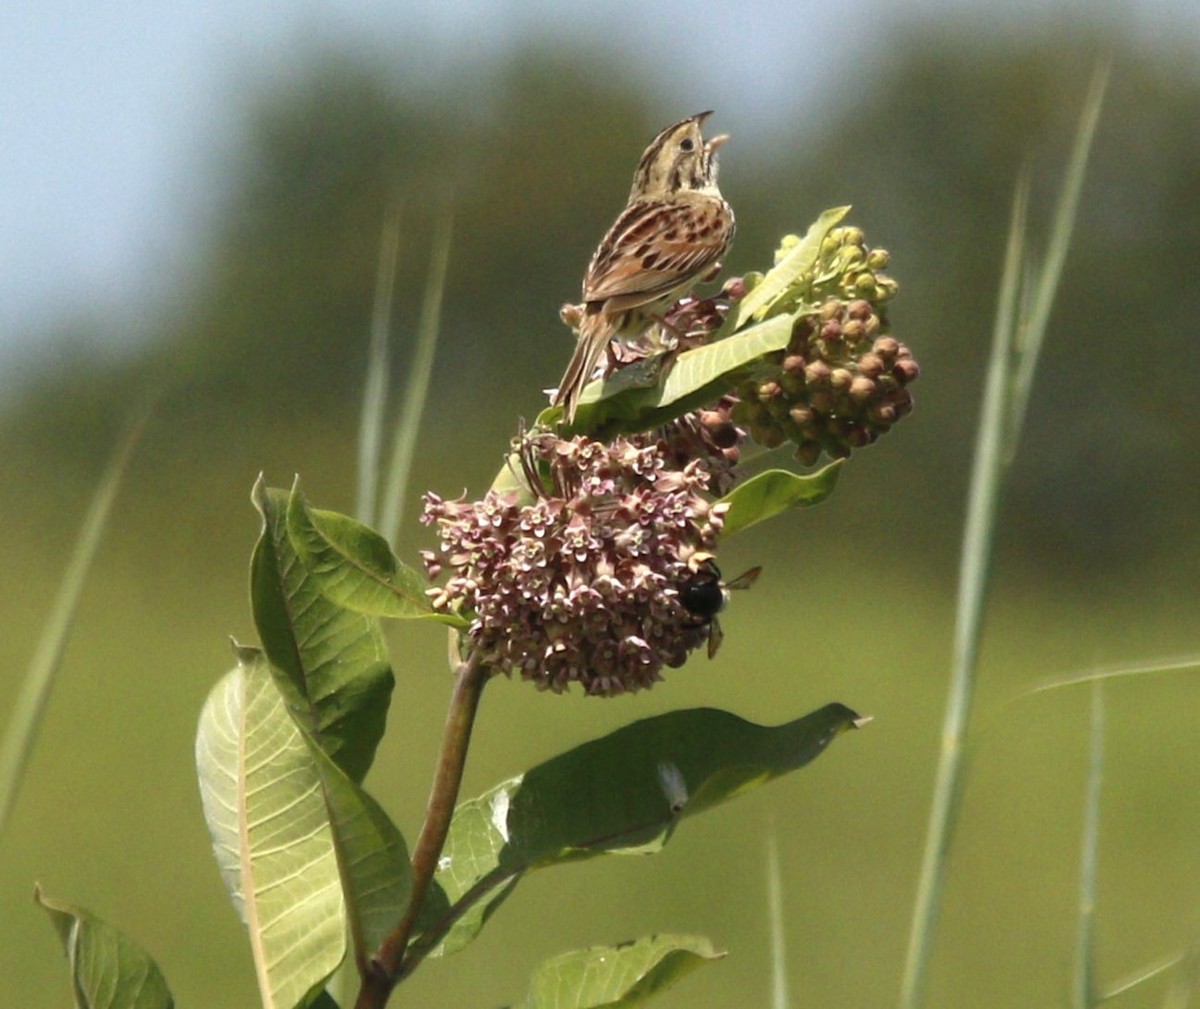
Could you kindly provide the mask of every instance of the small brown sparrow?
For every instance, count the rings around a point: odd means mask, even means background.
[[[578,343],[552,403],[563,404],[567,421],[573,422],[580,394],[612,340],[639,336],[697,283],[715,276],[735,234],[734,213],[717,188],[717,150],[728,138],[725,134],[704,142],[700,129],[711,110],[685,119],[662,130],[644,152],[635,173],[628,202],[595,251],[583,281],[581,306],[564,306],[563,317],[578,327]]]

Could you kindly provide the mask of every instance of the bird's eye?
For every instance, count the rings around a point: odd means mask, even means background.
[[[685,152],[691,152],[695,146],[694,141],[690,138],[686,138],[680,142],[680,149]]]

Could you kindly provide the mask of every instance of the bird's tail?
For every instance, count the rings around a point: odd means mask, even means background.
[[[595,367],[613,335],[612,322],[601,312],[585,313],[580,323],[578,340],[573,354],[553,399],[553,405],[563,404],[567,423],[573,422],[581,392],[590,380]]]

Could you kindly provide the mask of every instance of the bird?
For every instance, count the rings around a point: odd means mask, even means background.
[[[573,423],[581,392],[590,380],[600,358],[614,339],[627,340],[639,336],[697,283],[715,277],[735,235],[735,216],[717,186],[717,149],[729,139],[723,134],[704,141],[701,129],[711,110],[686,118],[661,130],[640,157],[626,205],[594,252],[582,283],[582,305],[563,307],[563,318],[578,325],[577,345],[552,401],[563,406],[566,422]]]

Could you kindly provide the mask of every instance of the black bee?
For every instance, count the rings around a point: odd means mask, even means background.
[[[711,659],[717,652],[724,637],[717,615],[727,603],[729,591],[749,588],[761,574],[762,567],[754,567],[729,582],[723,581],[720,570],[712,559],[706,557],[700,564],[697,570],[681,584],[678,591],[681,605],[699,621],[689,626],[708,630],[708,655]]]

